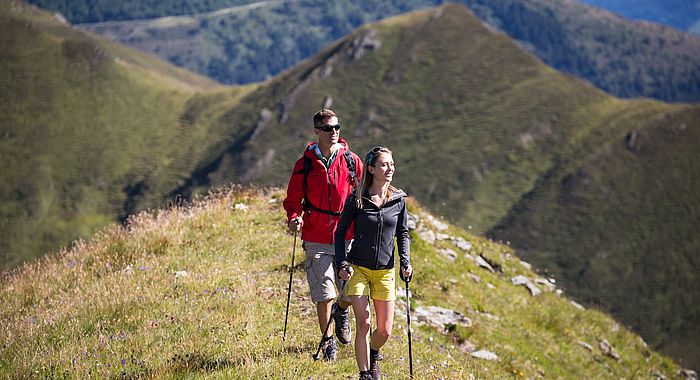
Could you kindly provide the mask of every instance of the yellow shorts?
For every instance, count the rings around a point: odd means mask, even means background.
[[[353,264],[352,267],[354,271],[353,275],[346,285],[345,294],[348,296],[370,296],[373,300],[392,301],[396,300],[395,272],[394,268],[373,270]]]

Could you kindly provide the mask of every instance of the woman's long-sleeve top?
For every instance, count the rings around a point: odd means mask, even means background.
[[[401,268],[407,267],[410,263],[410,245],[409,232],[407,224],[406,194],[401,190],[396,190],[380,208],[369,199],[369,194],[365,192],[363,205],[360,209],[356,204],[356,198],[354,194],[348,197],[335,232],[335,261],[337,270],[350,263],[372,269],[389,269],[394,267],[394,236],[397,240]],[[347,230],[354,222],[354,240],[346,257],[343,238]]]

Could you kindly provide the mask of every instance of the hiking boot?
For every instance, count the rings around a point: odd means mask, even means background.
[[[334,337],[332,336],[324,339],[322,349],[323,355],[323,359],[327,361],[336,361],[337,357],[337,345]]]
[[[361,371],[359,374],[359,380],[371,380],[373,379],[372,376],[369,371]]]
[[[341,344],[346,344],[350,343],[351,339],[351,332],[349,320],[349,308],[343,309],[336,303],[333,307],[333,315],[335,327],[335,334]]]
[[[378,361],[381,360],[380,357],[379,351],[376,351],[372,349],[370,349],[370,356],[369,371],[371,375],[371,379],[374,380],[381,380],[381,373],[379,368]]]

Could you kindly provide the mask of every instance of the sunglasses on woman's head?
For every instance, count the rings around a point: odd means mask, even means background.
[[[332,132],[330,131],[335,130],[337,131],[341,129],[341,125],[339,124],[335,124],[337,125],[323,125],[319,127],[315,127],[315,128],[325,132]]]
[[[370,150],[367,155],[366,160],[370,166],[371,166],[373,162],[376,158],[381,150],[387,150],[389,149],[383,146],[376,146]]]

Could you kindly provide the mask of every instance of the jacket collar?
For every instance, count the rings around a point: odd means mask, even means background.
[[[310,158],[315,159],[317,159],[315,151],[315,148],[318,144],[318,142],[308,142],[304,154]],[[345,141],[342,137],[338,139],[338,144],[342,145],[338,151],[337,152],[338,156],[344,154],[345,150],[349,150],[349,146],[346,140]]]
[[[396,201],[402,198],[407,197],[407,195],[404,191],[400,189],[396,189],[389,198],[384,203],[381,207],[384,207],[391,203]],[[374,205],[372,206],[377,207],[377,205],[372,202],[369,196],[369,192],[366,188],[365,191],[363,195],[364,200],[369,204]]]

